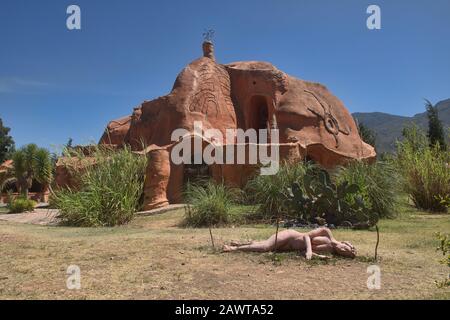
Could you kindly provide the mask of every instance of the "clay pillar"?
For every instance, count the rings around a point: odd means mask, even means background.
[[[144,186],[144,210],[151,210],[156,208],[163,207],[169,204],[167,197],[167,189],[169,184],[170,172],[170,155],[168,150],[164,149],[156,149],[158,150],[153,150],[148,153],[149,164],[148,164]]]
[[[213,43],[209,41],[205,41],[202,46],[203,52],[203,56],[212,59],[214,62],[215,60],[214,51],[214,47]]]
[[[171,204],[183,203],[183,190],[184,168],[184,164],[176,165],[172,163],[170,165],[170,176],[167,194],[168,199]]]

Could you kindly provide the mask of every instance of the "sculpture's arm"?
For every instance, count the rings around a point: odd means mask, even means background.
[[[311,260],[313,254],[312,249],[311,240],[309,236],[310,235],[304,235],[304,239],[306,248],[306,258],[307,260]]]
[[[325,259],[330,259],[330,258],[329,256],[317,254],[313,252],[313,253],[312,255],[320,259],[327,260]]]

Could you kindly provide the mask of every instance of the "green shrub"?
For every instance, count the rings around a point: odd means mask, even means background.
[[[352,184],[347,181],[333,182],[327,170],[309,170],[303,178],[302,184],[296,182],[286,191],[286,199],[292,210],[296,218],[304,222],[313,223],[320,219],[324,219],[327,223],[338,225],[345,223],[351,223],[353,227],[363,228],[367,228],[374,225],[378,222],[379,216],[368,208],[363,198],[360,193],[360,187],[356,184]]]
[[[443,196],[445,197],[439,196],[437,197],[442,205],[448,208],[449,210],[450,208],[450,194],[446,196]]]
[[[355,184],[359,186],[359,193],[363,198],[372,212],[377,213],[380,218],[393,217],[398,204],[399,180],[399,176],[395,167],[390,161],[378,161],[372,164],[361,161],[354,161],[344,167],[341,167],[335,176],[336,181],[341,183],[345,181],[351,184]]]
[[[398,177],[395,166],[389,161],[382,161],[372,164],[354,161],[347,166],[338,168],[330,179],[329,174],[313,163],[303,162],[282,165],[278,173],[272,176],[258,176],[251,180],[246,187],[246,193],[250,195],[251,204],[259,204],[259,208],[250,218],[261,220],[272,220],[278,216],[291,217],[310,222],[315,222],[313,218],[326,216],[330,219],[338,221],[344,220],[358,222],[370,220],[372,225],[380,217],[388,217],[394,214],[397,202],[398,182]],[[356,185],[351,192],[341,192],[352,185]],[[296,200],[292,191],[296,188],[297,198]],[[329,181],[322,182],[324,174]],[[299,197],[306,201],[298,201]]]
[[[230,222],[231,210],[233,203],[237,196],[237,191],[229,188],[222,184],[217,184],[211,181],[209,181],[203,184],[188,184],[186,190],[186,199],[189,205],[186,207],[185,222],[186,226],[199,227],[207,227],[226,224]]]
[[[130,221],[140,206],[140,199],[142,194],[147,160],[146,156],[134,154],[128,146],[120,150],[112,150],[105,147],[97,147],[93,155],[93,164],[84,169],[82,173],[74,172],[82,185],[78,191],[63,189],[56,192],[53,197],[52,202],[60,211],[59,217],[66,225],[91,227],[120,225]],[[87,157],[80,153],[76,155],[82,161]]]
[[[258,205],[258,208],[250,218],[269,221],[275,218],[279,215],[289,213],[289,205],[283,195],[286,190],[291,187],[294,182],[301,182],[304,176],[308,170],[312,170],[317,167],[311,163],[300,162],[298,163],[290,164],[286,163],[280,166],[278,173],[274,175],[259,175],[250,180],[245,188],[245,192],[249,197],[249,203]]]
[[[398,155],[397,159],[398,169],[403,175],[403,186],[405,191],[410,197],[417,208],[428,210],[435,212],[447,212],[446,204],[441,200],[449,198],[450,192],[450,170],[449,166],[450,160],[450,152],[442,150],[438,144],[431,147],[422,141],[427,139],[425,134],[415,127],[409,127],[404,132],[405,137],[404,141],[398,144]],[[420,145],[416,142],[420,140]]]
[[[437,250],[441,252],[443,257],[444,257],[440,262],[441,264],[446,265],[449,269],[450,267],[450,238],[448,234],[444,234],[437,232],[436,236],[439,242],[439,246],[438,246]],[[436,285],[441,288],[448,287],[450,287],[450,272],[448,277],[442,281],[435,281]]]
[[[15,199],[11,199],[8,205],[9,213],[21,213],[31,211],[33,211],[35,207],[37,204],[35,201],[21,197],[19,197]]]

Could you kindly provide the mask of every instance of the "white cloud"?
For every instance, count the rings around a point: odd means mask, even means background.
[[[33,92],[37,89],[49,86],[49,83],[17,77],[0,77],[0,93],[28,93]]]

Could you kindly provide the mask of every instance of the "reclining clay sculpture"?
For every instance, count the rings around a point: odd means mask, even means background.
[[[225,245],[223,249],[224,252],[242,251],[249,252],[291,251],[304,252],[307,260],[310,260],[314,255],[322,259],[326,259],[329,257],[321,254],[326,253],[332,253],[340,256],[352,258],[356,257],[356,249],[350,242],[344,241],[341,242],[336,240],[329,229],[324,227],[322,227],[306,233],[301,233],[294,230],[285,230],[278,233],[278,235],[272,235],[268,240],[257,242],[253,242],[249,244],[237,244]]]

